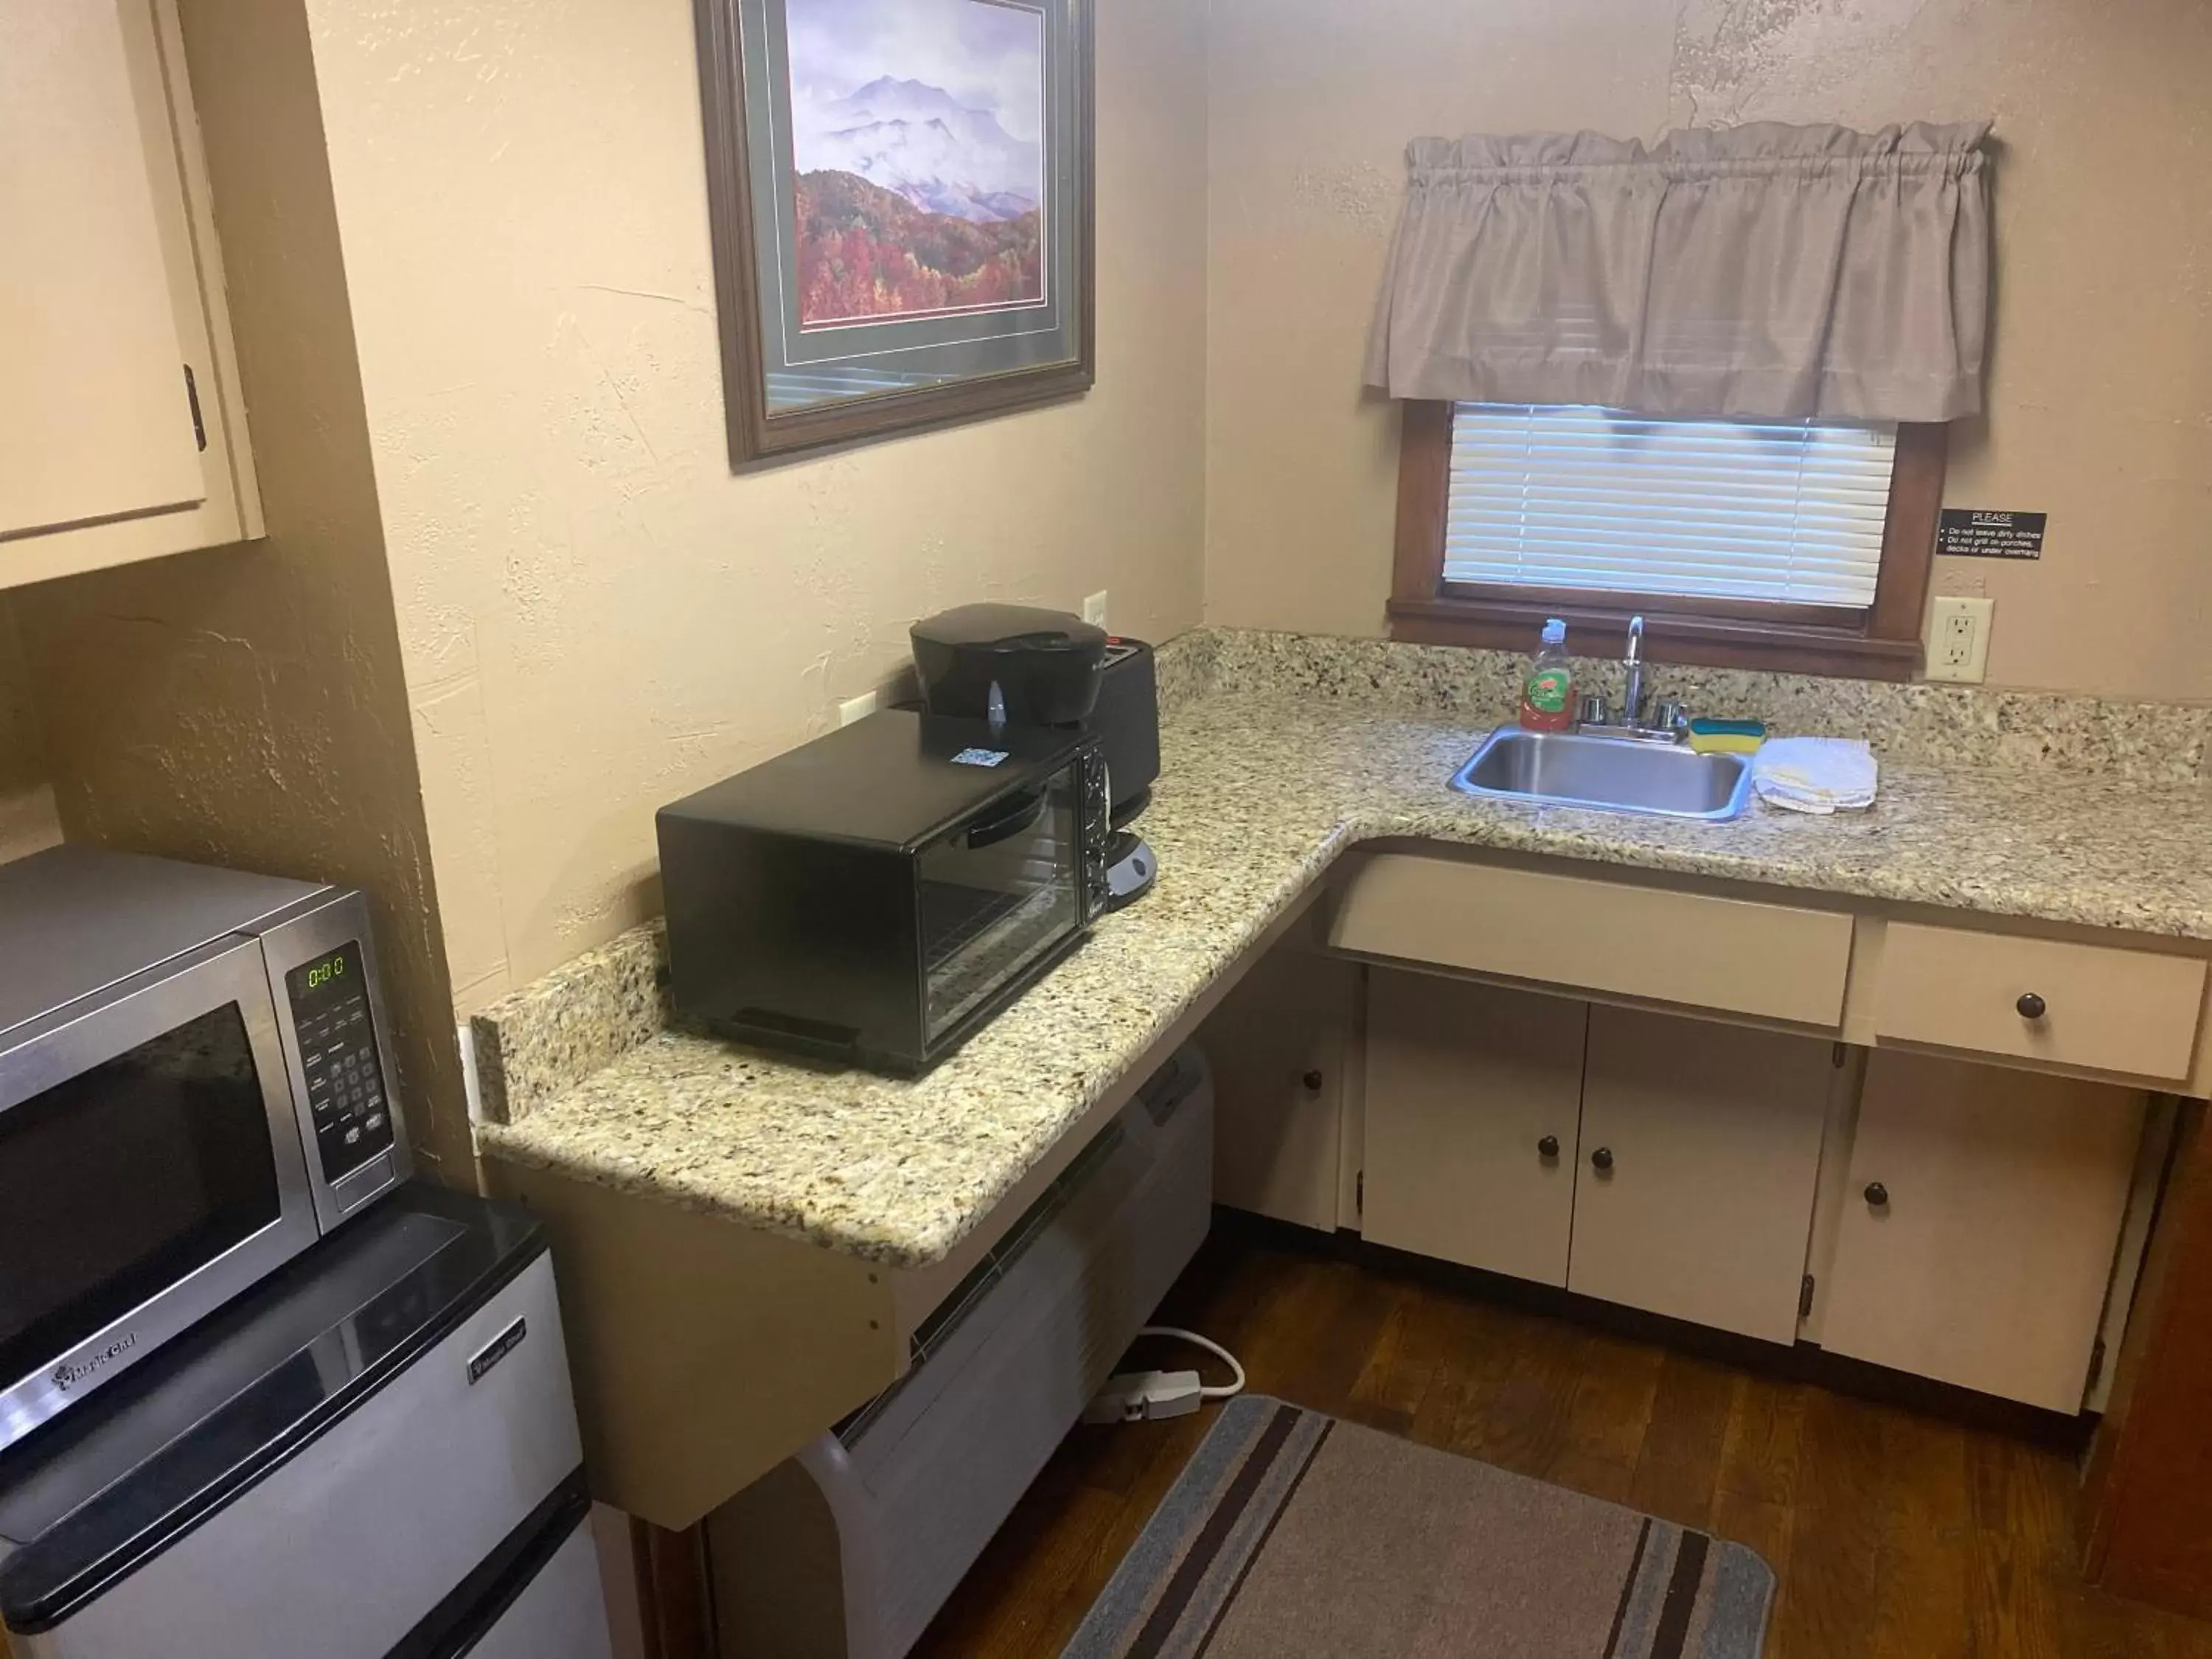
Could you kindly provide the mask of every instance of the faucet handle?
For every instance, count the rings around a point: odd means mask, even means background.
[[[1607,725],[1609,710],[1606,698],[1601,694],[1588,694],[1581,697],[1578,714],[1578,725],[1603,727]]]
[[[1686,706],[1678,699],[1668,698],[1657,702],[1651,725],[1653,729],[1671,733],[1681,733],[1686,730],[1688,720]]]

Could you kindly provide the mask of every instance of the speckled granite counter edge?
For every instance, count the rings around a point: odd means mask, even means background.
[[[1765,720],[1772,730],[1864,738],[1887,759],[1942,765],[2045,768],[2060,773],[2147,783],[2195,782],[2206,767],[2212,710],[1961,686],[1889,684],[1657,665],[1650,672],[1655,692],[1683,697],[1697,711]],[[1163,717],[1214,692],[1313,697],[1491,720],[1503,718],[1516,695],[1523,659],[1511,653],[1202,627],[1160,644],[1156,662]],[[665,933],[658,921],[636,928],[472,1017],[481,1096],[488,1120],[514,1123],[662,1030],[666,1019]],[[1619,665],[1585,659],[1577,665],[1586,686],[1619,698]]]
[[[603,1072],[585,1077],[534,1121],[485,1127],[483,1144],[492,1155],[898,1267],[941,1261],[1109,1085],[1125,1073],[1241,952],[1358,843],[1395,836],[1551,854],[1617,866],[1726,876],[1886,901],[2023,914],[2022,901],[2060,921],[2212,936],[2212,902],[2200,889],[2187,912],[2106,890],[2088,906],[2071,894],[1989,884],[1971,870],[1932,882],[1911,863],[1787,857],[1805,822],[1781,817],[1765,827],[1782,838],[1763,855],[1720,853],[1667,836],[1642,841],[1592,814],[1486,816],[1455,805],[1445,812],[1401,801],[1351,805],[1332,819],[1306,818],[1279,833],[1240,827],[1231,856],[1253,855],[1246,884],[1185,889],[1174,910],[1137,913],[1103,929],[1085,954],[1045,981],[927,1079],[916,1084],[799,1066],[769,1054],[676,1031],[660,1031]],[[1941,774],[1912,773],[1907,799],[1942,787]],[[650,950],[658,937],[640,928],[623,943]],[[1456,744],[1449,727],[1419,740]]]

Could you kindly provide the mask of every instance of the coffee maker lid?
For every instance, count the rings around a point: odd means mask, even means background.
[[[914,623],[911,632],[915,640],[966,651],[1040,652],[1046,651],[1103,652],[1108,636],[1103,630],[1072,614],[1034,607],[986,603],[962,606]]]

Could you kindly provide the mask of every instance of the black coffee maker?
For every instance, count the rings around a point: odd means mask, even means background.
[[[913,624],[909,634],[925,707],[933,714],[988,720],[996,726],[1038,726],[1085,730],[1097,735],[1109,769],[1114,839],[1109,849],[1109,908],[1119,908],[1148,890],[1158,875],[1156,856],[1129,826],[1146,808],[1159,768],[1157,684],[1151,646],[1115,637],[1071,614],[1023,606],[981,604],[960,607]]]

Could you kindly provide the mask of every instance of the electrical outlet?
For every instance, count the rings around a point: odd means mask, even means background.
[[[838,710],[838,724],[841,728],[878,711],[880,701],[880,693],[872,691],[841,702]]]
[[[1085,623],[1103,629],[1107,626],[1109,592],[1102,590],[1087,597],[1084,602],[1082,616]]]
[[[1944,596],[1933,600],[1927,647],[1926,675],[1930,680],[1979,683],[1985,678],[1989,638],[1993,616],[1993,601],[1985,598]]]

